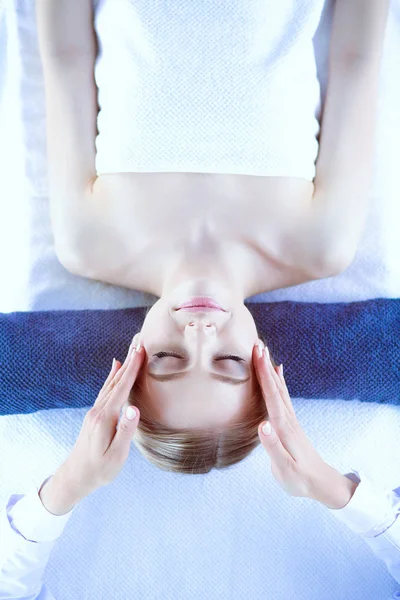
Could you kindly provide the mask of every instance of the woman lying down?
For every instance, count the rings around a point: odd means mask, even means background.
[[[335,0],[328,84],[319,140],[315,114],[319,96],[312,42],[323,8],[323,0],[298,1],[291,15],[280,21],[273,0],[252,0],[248,21],[232,4],[218,28],[199,21],[199,31],[186,27],[181,11],[168,9],[175,36],[165,41],[148,22],[146,43],[135,19],[148,5],[147,1],[104,2],[96,30],[101,33],[101,54],[97,49],[92,0],[37,1],[38,36],[45,83],[51,213],[57,257],[73,274],[154,294],[159,298],[149,311],[123,365],[115,360],[106,382],[86,416],[78,439],[67,461],[33,493],[8,504],[1,514],[0,597],[27,598],[42,587],[42,576],[53,545],[44,543],[58,539],[78,502],[94,491],[113,482],[125,464],[132,440],[144,457],[163,470],[194,474],[225,468],[244,460],[261,441],[274,477],[289,495],[317,500],[362,537],[400,584],[400,496],[395,492],[380,492],[357,471],[343,475],[324,462],[305,435],[295,415],[282,370],[274,364],[243,301],[252,295],[339,274],[352,262],[364,226],[372,167],[379,74],[389,0]],[[124,34],[137,55],[130,70],[123,50],[115,49]],[[271,19],[252,19],[251,6],[258,3]]]

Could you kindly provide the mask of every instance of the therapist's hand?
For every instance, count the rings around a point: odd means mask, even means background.
[[[268,349],[261,344],[263,351],[260,358],[257,344],[253,350],[253,361],[259,384],[261,388],[268,412],[269,420],[266,424],[271,426],[271,435],[265,435],[262,430],[265,420],[260,424],[258,432],[262,444],[270,458],[272,475],[281,486],[289,495],[301,497],[308,497],[318,501],[333,509],[343,508],[350,500],[356,488],[358,486],[325,462],[314,448],[302,429],[296,417],[284,378],[280,367],[274,368],[269,357]]]
[[[126,359],[123,365],[116,360],[93,406],[86,414],[79,436],[69,456],[39,492],[39,496],[45,508],[52,514],[61,515],[68,513],[79,501],[97,489],[110,483],[118,476],[128,457],[133,436],[137,428],[140,416],[139,411],[135,406],[136,415],[132,420],[128,419],[124,410],[119,422],[121,410],[126,404],[129,409],[129,395],[140,370],[145,353],[143,346],[136,351],[139,333],[133,339]]]
[[[117,477],[128,457],[133,436],[139,423],[139,410],[135,407],[136,415],[132,420],[127,418],[125,409],[129,409],[128,401],[130,392],[140,370],[145,352],[142,346],[135,352],[135,337],[123,366],[116,360],[93,406],[87,413],[79,436],[69,456],[63,466],[73,479],[76,486],[87,494],[110,483]]]

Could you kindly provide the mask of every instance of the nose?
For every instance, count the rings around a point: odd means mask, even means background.
[[[220,311],[214,311],[188,314],[181,311],[174,311],[172,317],[177,323],[183,335],[187,348],[191,350],[192,367],[198,365],[203,361],[207,362],[209,358],[210,350],[217,340],[218,336],[231,318],[231,313]]]
[[[216,342],[218,335],[218,328],[216,322],[212,318],[202,317],[204,318],[188,319],[187,323],[184,326],[183,336],[188,347],[195,352],[195,361],[201,361],[208,352],[207,349]]]
[[[171,316],[188,342],[196,340],[199,343],[215,339],[220,332],[225,328],[232,315],[230,312],[218,311],[191,312],[177,311],[171,311]]]
[[[197,331],[195,332],[201,331],[208,335],[216,332],[217,326],[215,322],[211,319],[199,319],[195,320],[191,320],[186,324],[185,328],[185,332],[187,331],[191,332],[192,331]]]

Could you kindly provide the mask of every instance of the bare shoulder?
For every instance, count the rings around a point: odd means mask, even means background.
[[[121,219],[118,203],[99,177],[87,188],[79,218],[75,220],[75,228],[76,232],[73,250],[70,256],[59,257],[64,267],[75,274],[92,279],[112,283],[116,285],[124,285],[124,282],[118,279],[118,271],[125,272],[128,266],[132,269],[132,260],[135,253],[134,242],[134,235],[128,236],[131,215],[127,215]]]
[[[77,275],[132,289],[152,292],[149,285],[159,272],[161,256],[165,258],[164,247],[168,247],[169,239],[181,234],[181,216],[185,213],[188,228],[198,220],[200,210],[197,203],[192,203],[193,209],[187,210],[189,188],[178,178],[174,180],[152,174],[149,178],[133,173],[117,173],[98,177],[85,195],[85,209],[80,214],[78,239],[74,249],[75,254],[66,268]],[[198,179],[191,181],[187,178],[193,196],[203,193],[203,216],[212,212],[214,229],[239,239],[251,239],[253,247],[257,248],[255,263],[262,284],[258,293],[295,285],[333,274],[327,272],[314,224],[311,211],[313,186],[312,182],[290,178],[237,178],[228,181],[226,177],[214,180],[209,179],[210,186],[204,195]],[[226,211],[233,212],[237,218],[227,226]]]

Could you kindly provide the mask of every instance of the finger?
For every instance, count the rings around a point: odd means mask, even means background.
[[[281,391],[284,389],[282,383],[279,373],[278,367],[274,367],[271,360],[270,361],[269,355],[266,359],[272,372],[272,376],[277,386]]]
[[[289,414],[295,415],[294,407],[293,407],[289,393],[284,379],[281,370],[282,365],[274,367],[273,368],[275,376],[279,379],[279,385],[278,387],[280,391],[282,399],[285,405],[287,410]]]
[[[112,390],[106,397],[105,403],[103,407],[107,414],[119,414],[122,407],[126,402],[140,370],[144,356],[144,349],[140,347],[139,351],[133,350],[128,361],[125,369],[121,377]]]
[[[116,370],[111,372],[100,393],[98,398],[95,403],[95,406],[100,410],[104,407],[108,400],[109,395],[116,385],[118,384],[126,370],[129,364],[131,355],[135,346],[138,342],[138,338],[139,334],[136,334],[130,346],[124,363],[121,368],[121,363],[117,362],[119,366]]]
[[[125,372],[128,367],[132,353],[135,348],[140,347],[139,339],[138,338],[138,333],[133,339],[129,348],[128,351],[126,358],[122,367],[117,374],[115,378],[115,383],[118,383],[123,376]]]
[[[101,404],[104,394],[114,378],[118,371],[120,367],[120,363],[121,362],[117,361],[114,357],[111,369],[107,378],[95,402],[93,406],[97,407]]]
[[[257,354],[256,363],[256,373],[265,402],[267,407],[270,420],[277,424],[280,422],[284,422],[287,418],[288,414],[279,389],[273,376],[273,372],[272,365],[269,359],[266,359],[264,353],[260,359]]]
[[[266,357],[265,359],[270,369],[275,382],[280,392],[282,400],[289,414],[295,416],[295,413],[285,381],[283,377],[280,373],[279,367],[274,367],[270,359],[269,351],[267,347],[263,345],[263,357],[266,352]],[[256,353],[257,359],[258,357],[258,353]]]
[[[276,370],[276,368],[272,363],[269,352],[268,347],[263,344],[262,343],[262,347],[263,355],[262,353],[263,357],[265,351],[271,370],[272,368],[273,378],[279,390],[282,386],[279,374]],[[256,357],[259,358],[257,349],[256,352]],[[258,343],[255,347],[257,348]]]
[[[133,436],[137,428],[140,418],[140,412],[137,407],[133,407],[127,406],[119,422],[117,431],[111,443],[108,451],[116,454],[116,455],[126,459],[128,455]],[[136,414],[133,419],[128,419],[126,413],[129,408],[134,408]]]
[[[268,348],[266,345],[264,348],[265,355],[266,357],[265,359],[269,365],[272,372],[272,376],[278,388],[282,393],[284,389],[285,389],[280,375],[279,368],[280,367],[274,367],[271,360]]]
[[[114,383],[113,387],[121,380],[124,375],[125,372],[129,366],[132,354],[135,349],[134,342],[132,342],[132,343],[129,347],[128,353],[125,358],[124,363],[118,372],[115,376]]]
[[[111,370],[105,382],[103,387],[107,386],[116,374],[118,371],[120,363],[114,357]]]
[[[283,374],[283,364],[281,364],[277,369],[278,374],[283,388],[283,392],[282,395],[287,409],[290,413],[294,415],[296,413],[295,412],[291,399],[285,380]]]
[[[259,424],[258,432],[261,443],[264,448],[270,457],[272,462],[284,473],[288,463],[292,458],[282,444],[280,438],[274,430],[269,422],[263,422]],[[269,435],[265,434],[263,430],[264,425],[270,431]]]

